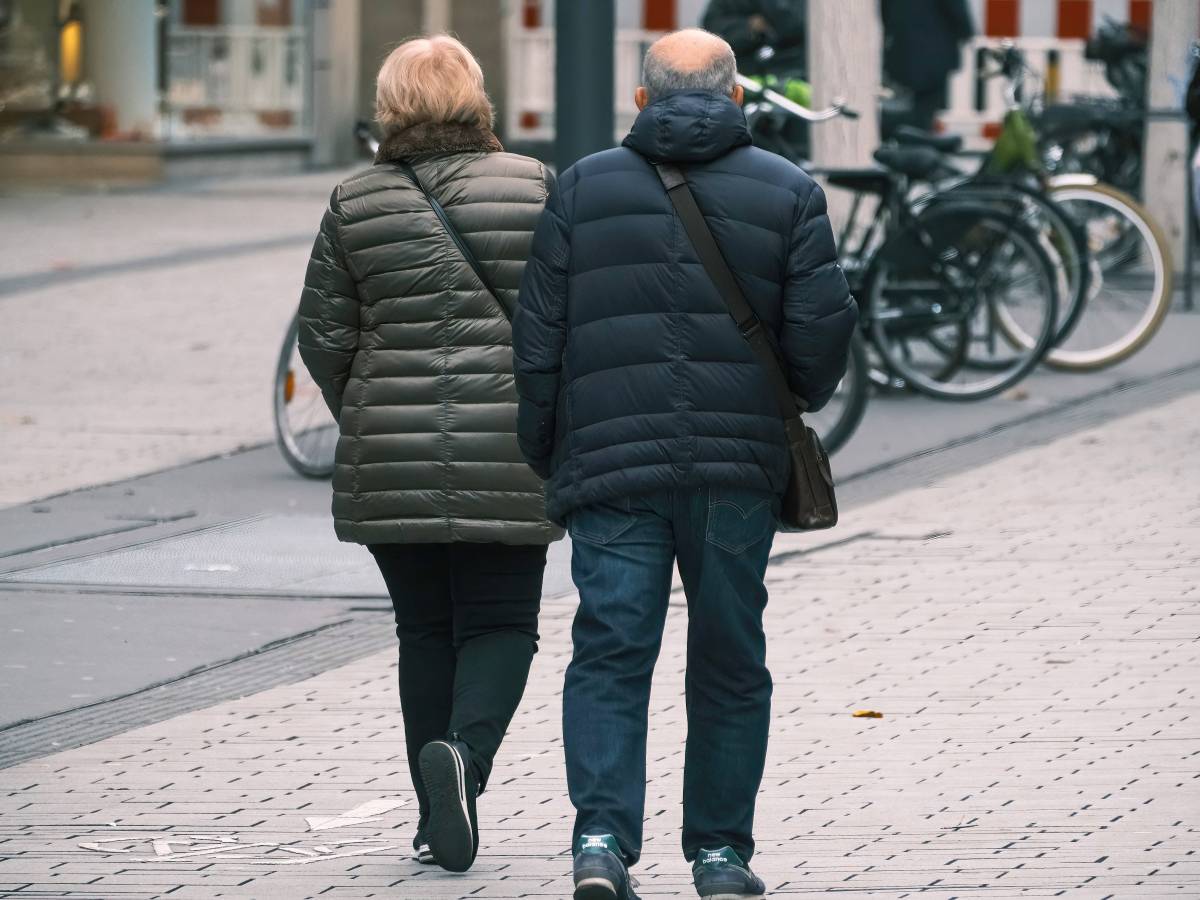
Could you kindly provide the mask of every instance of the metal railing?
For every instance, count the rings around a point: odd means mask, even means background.
[[[303,28],[256,26],[174,27],[167,35],[167,105],[171,136],[247,136],[299,132],[306,127],[306,99],[310,57],[307,31]]]

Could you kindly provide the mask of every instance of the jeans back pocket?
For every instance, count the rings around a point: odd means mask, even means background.
[[[759,491],[722,488],[712,488],[709,492],[708,520],[706,534],[708,543],[734,554],[740,553],[770,536],[776,526],[778,499],[774,495]]]
[[[601,545],[610,543],[630,528],[635,523],[635,515],[631,512],[629,498],[622,498],[614,501],[591,505],[577,509],[568,514],[567,519],[568,532],[572,540]]]

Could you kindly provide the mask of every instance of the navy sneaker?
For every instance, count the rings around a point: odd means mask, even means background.
[[[581,835],[574,857],[574,900],[641,900],[631,889],[635,882],[630,876],[616,840],[612,835]]]
[[[765,883],[752,873],[749,868],[731,848],[727,846],[716,850],[701,849],[693,864],[693,880],[699,896],[705,900],[763,900],[765,896]]]
[[[431,741],[422,748],[419,757],[420,773],[430,802],[430,814],[425,833],[433,859],[440,866],[448,871],[463,872],[470,868],[477,854],[478,842],[476,803],[478,784],[470,765],[470,752],[466,745],[457,740]]]

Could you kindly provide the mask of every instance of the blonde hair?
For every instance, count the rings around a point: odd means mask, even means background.
[[[435,35],[430,37],[410,39],[396,47],[385,60],[377,76],[376,93],[376,119],[380,125],[389,130],[405,128],[423,122],[461,122],[490,130],[494,121],[494,111],[484,87],[483,72],[476,59],[460,41],[447,35]]]

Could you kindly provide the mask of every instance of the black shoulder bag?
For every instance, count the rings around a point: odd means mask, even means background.
[[[454,228],[441,205],[436,199],[424,186],[412,166],[407,163],[401,162],[396,165],[406,176],[410,178],[426,198],[440,222],[478,279],[503,312],[506,318],[511,322],[512,313],[496,292],[486,277],[480,264],[458,231]]]
[[[782,502],[780,521],[784,527],[797,530],[815,530],[833,527],[837,523],[838,515],[833,479],[827,455],[816,433],[802,421],[800,401],[792,394],[782,362],[761,321],[747,300],[723,256],[682,171],[674,165],[654,164],[658,174],[699,258],[726,305],[739,330],[766,371],[784,422],[791,458],[791,474]]]

